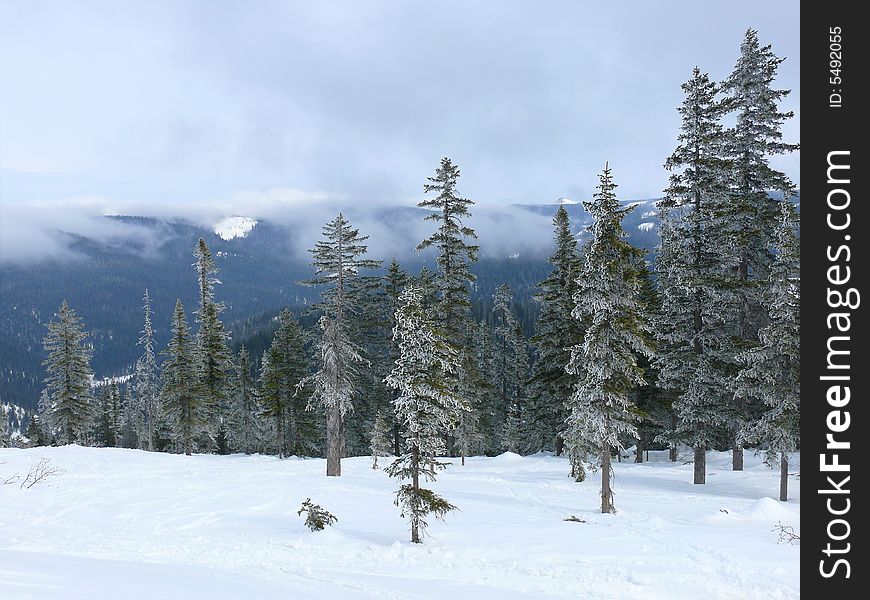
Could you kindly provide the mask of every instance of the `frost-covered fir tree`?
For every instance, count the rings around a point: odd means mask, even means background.
[[[322,302],[318,305],[324,313],[319,322],[321,335],[316,347],[318,371],[303,382],[314,385],[309,404],[318,403],[326,412],[327,476],[341,476],[341,459],[344,453],[344,422],[346,415],[354,409],[353,401],[359,387],[359,376],[356,365],[365,362],[359,347],[350,337],[351,321],[356,310],[354,305],[355,295],[358,289],[360,270],[378,268],[382,262],[364,258],[368,247],[363,243],[369,236],[361,236],[340,213],[323,227],[323,238],[311,250],[316,278],[304,283],[324,287],[321,291]]]
[[[108,447],[115,447],[119,445],[119,441],[122,424],[122,412],[120,392],[117,383],[113,382],[103,386],[97,420],[97,442],[103,446]]]
[[[760,419],[746,426],[741,433],[741,440],[759,443],[767,449],[771,459],[779,455],[780,469],[780,501],[786,501],[788,497],[788,453],[797,450],[800,437],[800,248],[796,235],[797,216],[792,205],[782,201],[780,223],[776,233],[776,256],[763,297],[770,319],[769,324],[759,332],[760,345],[743,353],[739,358],[744,367],[736,379],[736,394],[741,397],[762,400],[766,409]]]
[[[479,398],[470,398],[478,408],[478,422],[477,427],[481,437],[478,452],[482,454],[489,448],[498,448],[501,432],[496,429],[496,422],[502,405],[501,396],[496,385],[493,350],[493,341],[489,324],[485,320],[481,320],[474,328],[472,335],[472,353],[475,371],[480,378],[480,385],[474,386]]]
[[[158,401],[159,395],[159,379],[154,344],[154,332],[152,320],[151,298],[146,288],[143,299],[144,325],[138,344],[142,349],[142,354],[136,362],[133,383],[133,390],[135,401],[135,408],[131,411],[133,419],[142,448],[150,451],[154,450],[155,426],[160,414]]]
[[[516,417],[519,421],[526,394],[525,384],[528,378],[528,357],[520,324],[512,309],[513,302],[510,286],[503,284],[496,290],[492,314],[495,323],[493,345],[493,370],[495,386],[500,398],[495,417],[502,437],[501,448],[508,449],[508,442],[504,437],[509,410],[514,406],[517,411]],[[517,430],[523,430],[522,423]]]
[[[136,408],[132,394],[131,384],[128,384],[120,389],[122,420],[119,444],[122,447],[131,449],[140,448],[138,433],[135,421]]]
[[[541,306],[533,340],[538,354],[534,372],[529,382],[529,405],[526,412],[528,420],[527,436],[532,450],[555,450],[557,455],[561,454],[563,443],[562,428],[566,415],[565,406],[576,386],[576,378],[565,371],[565,367],[570,359],[570,349],[582,341],[582,331],[579,320],[572,318],[573,298],[577,288],[576,282],[581,266],[576,237],[571,233],[569,215],[561,205],[557,210],[553,220],[555,232],[555,249],[549,260],[553,270],[538,286],[540,292],[534,298]]]
[[[522,442],[522,428],[523,424],[520,417],[520,410],[516,403],[511,403],[506,415],[502,433],[502,446],[506,451],[518,454],[521,452]]]
[[[454,389],[451,376],[460,370],[458,354],[424,308],[421,290],[412,284],[404,290],[401,297],[402,303],[396,315],[396,325],[393,334],[399,348],[399,357],[386,380],[387,384],[399,393],[393,404],[404,427],[405,451],[386,471],[389,475],[411,481],[401,485],[396,495],[396,504],[410,521],[412,542],[420,543],[427,525],[425,517],[431,513],[440,518],[455,507],[429,489],[421,487],[420,480],[434,481],[437,470],[445,468],[445,464],[437,460],[437,455],[445,450],[443,432],[453,429],[457,417],[467,406]]]
[[[399,307],[399,298],[409,278],[407,273],[394,257],[388,266],[384,279],[385,298],[389,332],[395,327],[395,314]],[[401,453],[400,442],[400,431],[399,424],[395,417],[394,411],[389,410],[394,420],[392,431],[393,441],[393,453],[397,456]],[[398,347],[390,334],[389,354],[386,359],[386,365],[392,365],[398,357]]]
[[[418,250],[434,247],[437,251],[437,262],[438,270],[435,280],[438,297],[438,315],[440,323],[449,341],[457,346],[462,346],[470,317],[469,285],[476,279],[470,270],[470,264],[477,261],[479,247],[466,241],[477,239],[476,233],[463,222],[471,217],[469,207],[474,204],[471,200],[460,196],[456,188],[461,171],[450,159],[445,157],[433,177],[427,177],[428,183],[424,185],[424,193],[437,195],[419,202],[418,206],[432,211],[425,219],[438,223],[438,229],[418,245]]]
[[[435,174],[424,186],[424,194],[436,194],[419,202],[417,206],[433,211],[424,219],[436,222],[439,228],[417,246],[417,250],[424,250],[431,247],[437,250],[437,273],[434,281],[437,299],[435,308],[439,324],[448,340],[460,353],[463,364],[462,373],[467,373],[470,354],[462,352],[468,343],[468,335],[473,325],[470,308],[469,286],[475,279],[469,266],[478,260],[479,246],[469,242],[477,239],[476,232],[466,224],[471,215],[469,208],[474,202],[459,195],[457,188],[460,170],[449,158],[443,157]],[[451,455],[455,454],[453,432],[446,432],[448,448]],[[458,394],[462,376],[458,373],[449,381]]]
[[[785,174],[773,168],[769,161],[771,156],[796,151],[800,146],[783,142],[782,125],[794,115],[791,111],[780,111],[778,105],[791,91],[772,88],[779,65],[786,59],[775,56],[770,45],[761,46],[756,29],[747,29],[741,47],[741,54],[732,72],[723,85],[731,109],[736,111],[736,123],[731,136],[732,180],[732,198],[723,217],[727,224],[731,247],[738,257],[738,267],[729,285],[733,291],[738,308],[736,334],[745,347],[758,343],[758,330],[766,324],[767,317],[760,295],[768,276],[773,257],[771,252],[777,217],[777,202],[768,195],[771,190],[779,191],[785,200],[794,193],[794,185]],[[743,428],[757,417],[760,405],[738,395],[731,409],[732,434],[735,438],[733,468],[740,471],[743,466],[743,451],[736,439]]]
[[[218,270],[213,257],[205,241],[200,238],[194,255],[196,259],[195,266],[199,287],[199,309],[196,314],[199,327],[196,337],[196,355],[198,364],[198,374],[200,378],[198,388],[203,395],[202,404],[210,435],[216,437],[226,436],[225,423],[233,380],[233,358],[228,346],[229,335],[220,319],[220,315],[224,308],[223,304],[214,300],[214,285],[221,283],[216,277]]]
[[[81,319],[64,299],[56,319],[48,324],[48,332],[43,342],[47,358],[42,362],[46,369],[45,391],[40,401],[40,410],[45,423],[61,444],[83,443],[92,427],[96,410],[91,391],[92,372],[90,367],[91,349],[85,342],[87,336]]]
[[[261,448],[263,432],[261,420],[259,415],[260,409],[257,399],[249,353],[243,344],[239,351],[236,367],[236,379],[230,409],[228,415],[228,441],[232,451],[250,454],[258,452]]]
[[[392,423],[385,418],[383,411],[378,411],[374,421],[370,437],[370,447],[372,454],[373,461],[372,466],[373,469],[378,469],[378,458],[389,455],[391,443]]]
[[[261,365],[259,400],[263,415],[272,423],[272,430],[275,435],[274,443],[279,459],[293,454],[300,455],[311,454],[314,445],[312,415],[306,413],[307,401],[302,391],[297,391],[299,385],[308,374],[308,365],[304,351],[304,338],[298,323],[289,310],[285,309],[279,316],[279,326],[268,349],[264,353]]]
[[[602,479],[601,500],[602,514],[615,511],[611,486],[611,448],[620,446],[620,434],[636,435],[631,392],[636,386],[645,384],[642,370],[637,363],[637,354],[652,356],[644,307],[640,299],[643,252],[627,243],[621,222],[624,217],[634,207],[622,208],[616,197],[610,167],[606,164],[592,201],[583,205],[595,221],[588,229],[592,237],[587,247],[575,297],[574,317],[582,321],[585,329],[583,343],[572,348],[567,370],[580,377],[575,392],[569,402],[568,431],[583,438],[579,441],[571,440],[569,444],[594,444],[600,450]]]
[[[682,87],[686,97],[678,109],[682,123],[677,147],[664,165],[672,173],[665,197],[660,203],[661,246],[657,261],[657,273],[662,299],[656,325],[659,349],[656,365],[659,370],[658,384],[674,395],[677,429],[660,438],[672,444],[685,443],[694,447],[695,484],[705,483],[706,453],[715,430],[725,425],[725,412],[729,402],[728,382],[734,375],[734,350],[730,323],[736,320],[736,306],[725,282],[737,262],[725,235],[728,224],[721,217],[727,200],[730,163],[727,159],[727,137],[720,122],[727,105],[716,99],[719,87],[696,67],[690,79]]]
[[[167,357],[162,366],[160,401],[167,428],[171,438],[177,449],[188,455],[192,454],[195,441],[206,425],[207,412],[203,402],[204,396],[199,388],[201,377],[198,371],[202,363],[197,359],[195,342],[191,338],[189,327],[182,302],[177,299],[173,315],[170,341],[164,353]]]

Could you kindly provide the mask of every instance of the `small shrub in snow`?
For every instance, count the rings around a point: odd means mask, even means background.
[[[564,521],[572,522],[585,523],[587,522],[583,519],[579,518],[574,515],[572,515],[564,519]]]
[[[326,525],[331,526],[337,522],[337,518],[329,512],[319,505],[315,504],[308,497],[303,503],[297,513],[299,515],[306,511],[305,525],[312,531],[319,531],[324,529]]]
[[[779,536],[778,543],[787,543],[793,545],[800,545],[800,536],[791,525],[784,525],[779,521],[772,531],[778,532]]]

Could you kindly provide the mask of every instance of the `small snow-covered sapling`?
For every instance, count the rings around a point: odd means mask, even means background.
[[[305,525],[312,531],[319,531],[324,529],[327,525],[332,526],[337,522],[337,518],[329,512],[319,505],[312,503],[309,497],[303,503],[297,513],[299,515],[306,511]]]

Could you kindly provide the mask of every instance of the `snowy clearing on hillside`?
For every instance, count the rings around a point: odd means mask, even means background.
[[[319,599],[345,598],[438,599],[743,599],[797,598],[799,594],[799,546],[778,543],[777,522],[799,528],[800,479],[789,477],[790,502],[777,502],[778,475],[747,450],[745,472],[730,472],[730,452],[708,454],[708,485],[692,485],[692,464],[669,463],[659,456],[650,464],[614,463],[616,515],[599,514],[598,477],[579,484],[569,478],[567,460],[544,454],[469,459],[463,468],[456,459],[431,487],[461,509],[442,522],[433,520],[423,545],[409,543],[407,525],[392,502],[398,482],[371,468],[370,457],[344,459],[342,477],[326,478],[324,460],[260,456],[172,455],[130,450],[69,446],[57,448],[0,449],[0,481],[46,458],[64,472],[29,489],[0,485],[0,598],[184,598]],[[339,523],[321,532],[309,532],[296,510],[307,497],[335,514]],[[789,470],[799,473],[799,455],[794,455]],[[564,521],[573,514],[583,522]]]
[[[215,224],[213,229],[216,235],[225,240],[230,240],[239,237],[246,237],[249,232],[257,225],[258,221],[249,217],[232,216],[234,217],[227,217]]]

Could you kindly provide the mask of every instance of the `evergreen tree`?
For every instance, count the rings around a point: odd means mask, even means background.
[[[97,441],[102,445],[106,447],[115,447],[119,445],[122,422],[122,411],[120,393],[117,383],[113,382],[103,386],[100,402],[97,432]]]
[[[163,365],[160,400],[171,440],[187,455],[192,455],[195,439],[206,424],[206,409],[203,403],[203,395],[199,388],[200,376],[197,368],[203,364],[197,360],[195,344],[191,339],[188,323],[181,300],[177,299],[173,315],[172,329],[170,341],[164,353],[167,357]]]
[[[56,435],[59,442],[64,444],[83,443],[87,434],[91,429],[95,412],[91,391],[92,372],[90,366],[91,348],[84,343],[87,337],[81,320],[64,299],[58,314],[58,320],[48,323],[48,332],[44,339],[44,346],[47,357],[43,364],[46,368],[45,393],[40,402],[41,413],[46,424]]]
[[[233,358],[227,344],[229,337],[219,316],[225,307],[214,300],[214,286],[220,282],[216,277],[218,270],[213,257],[205,241],[201,237],[194,255],[196,259],[195,267],[199,286],[199,309],[197,313],[197,320],[199,327],[196,338],[196,355],[199,376],[198,389],[203,395],[202,402],[203,415],[208,426],[207,431],[218,438],[225,438],[226,434],[225,421],[228,408],[233,379],[232,374]],[[211,444],[218,443],[216,438]]]
[[[399,307],[399,298],[409,278],[408,274],[400,265],[394,257],[388,267],[384,280],[385,298],[389,333],[395,328],[395,314]],[[401,453],[400,442],[400,427],[393,411],[391,411],[394,421],[392,429],[393,441],[393,453],[397,456]],[[398,357],[398,347],[390,334],[389,339],[389,353],[385,361],[387,365],[392,365]]]
[[[569,431],[600,448],[602,480],[601,501],[602,513],[614,513],[610,460],[612,447],[620,447],[620,434],[636,435],[634,410],[630,393],[633,388],[644,383],[643,373],[637,363],[637,354],[652,356],[648,338],[649,330],[640,298],[643,252],[625,241],[621,221],[633,207],[621,208],[614,192],[615,187],[609,166],[605,166],[592,201],[583,205],[595,220],[588,229],[593,236],[586,251],[575,297],[574,317],[583,321],[585,332],[583,343],[572,348],[568,371],[581,377],[570,401]]]
[[[563,443],[561,429],[567,416],[565,407],[576,385],[576,378],[564,370],[570,359],[570,349],[581,342],[583,333],[578,320],[571,317],[574,295],[577,289],[577,280],[581,267],[576,238],[571,231],[569,217],[564,207],[560,205],[553,219],[555,231],[555,249],[549,260],[553,268],[549,275],[538,286],[540,292],[534,297],[540,304],[540,313],[537,319],[533,341],[538,354],[534,373],[530,381],[530,404],[527,410],[530,446],[536,450],[555,450],[557,455],[561,454]]]
[[[474,202],[458,195],[456,188],[460,173],[459,168],[446,156],[441,162],[434,177],[426,178],[430,182],[424,185],[424,194],[434,193],[438,195],[418,202],[418,206],[433,211],[425,219],[439,223],[437,231],[418,245],[417,250],[435,247],[438,253],[437,259],[438,273],[435,281],[438,292],[438,310],[439,320],[450,342],[458,346],[462,344],[470,315],[470,304],[468,286],[476,279],[470,270],[470,264],[478,260],[478,246],[467,243],[466,239],[476,239],[477,235],[471,228],[463,224],[463,219],[471,216],[469,208]]]
[[[279,458],[283,458],[292,454],[303,455],[311,453],[314,445],[311,417],[306,413],[306,400],[301,391],[297,392],[299,386],[308,374],[308,366],[304,351],[304,338],[298,323],[289,310],[284,309],[279,317],[279,327],[274,336],[271,344],[264,354],[261,366],[259,398],[263,416],[271,420],[276,437],[275,444]]]
[[[768,278],[773,257],[771,252],[777,217],[776,201],[769,196],[769,190],[780,191],[785,200],[794,193],[794,185],[785,174],[771,167],[769,161],[770,156],[793,152],[800,146],[782,142],[782,126],[794,113],[779,111],[778,103],[791,92],[772,88],[779,66],[785,59],[776,57],[770,45],[760,46],[757,31],[751,28],[746,31],[741,47],[741,55],[728,79],[724,82],[723,91],[727,93],[730,108],[736,112],[736,124],[732,133],[731,156],[733,162],[732,183],[732,198],[724,216],[731,245],[738,258],[737,267],[729,287],[734,294],[738,309],[736,333],[744,349],[758,344],[758,330],[765,325],[767,318],[760,295]],[[741,395],[735,395],[732,410],[732,434],[735,438],[733,468],[741,471],[743,466],[743,451],[737,440],[740,431],[757,417],[760,405]]]
[[[421,291],[412,284],[402,292],[401,306],[397,312],[394,333],[399,349],[399,358],[385,382],[399,393],[394,402],[395,409],[405,428],[405,452],[386,470],[388,474],[412,482],[400,485],[395,503],[410,520],[412,542],[419,544],[427,526],[425,518],[429,513],[441,518],[455,507],[429,489],[420,487],[420,478],[434,482],[437,470],[445,468],[447,464],[437,461],[436,456],[445,449],[443,432],[453,429],[457,417],[467,406],[456,392],[448,375],[457,373],[460,368],[457,352],[445,335],[427,315]]]
[[[510,408],[515,407],[517,412],[516,417],[519,421],[525,397],[525,384],[528,377],[528,360],[525,342],[519,322],[512,310],[513,301],[510,287],[503,283],[496,291],[492,314],[496,325],[494,330],[493,359],[495,382],[500,401],[496,411],[495,420],[502,435],[501,448],[508,449],[508,442],[503,435],[507,428],[506,422]],[[518,431],[524,429],[520,423]]]
[[[370,446],[373,460],[372,469],[378,469],[378,458],[382,456],[388,456],[391,442],[391,425],[384,416],[382,411],[379,411],[376,416],[370,438]]]
[[[136,408],[132,395],[131,384],[127,384],[124,388],[119,388],[121,404],[121,429],[118,444],[122,447],[131,449],[140,447],[139,439],[135,419]]]
[[[360,236],[358,230],[353,228],[340,212],[335,218],[323,227],[324,240],[317,242],[312,251],[316,277],[305,284],[323,286],[320,308],[325,312],[319,323],[322,334],[317,346],[319,370],[304,381],[315,385],[310,401],[319,403],[326,410],[327,450],[327,476],[341,476],[341,459],[344,453],[344,423],[346,415],[354,409],[353,401],[359,387],[359,374],[355,365],[365,361],[358,346],[350,338],[351,320],[356,311],[354,300],[359,287],[359,270],[379,268],[380,261],[362,258],[368,251],[363,243],[369,236]]]
[[[512,452],[518,454],[521,452],[522,438],[521,430],[523,425],[520,416],[520,411],[516,403],[512,403],[508,409],[504,424],[502,435],[502,445],[506,451]]]
[[[142,348],[143,353],[136,363],[133,386],[136,401],[135,408],[132,412],[138,436],[143,448],[150,451],[154,450],[155,423],[159,417],[159,381],[154,344],[154,332],[152,324],[152,317],[151,300],[147,288],[144,295],[144,326],[138,343]]]
[[[498,448],[501,431],[497,430],[497,425],[503,404],[499,390],[495,384],[496,379],[495,374],[493,350],[493,342],[490,328],[485,320],[481,320],[474,328],[472,335],[472,352],[474,364],[474,372],[478,374],[479,384],[474,387],[477,396],[469,397],[469,401],[476,410],[478,421],[476,428],[480,434],[478,452],[483,453],[489,448]]]
[[[469,208],[474,202],[460,196],[456,188],[461,171],[450,159],[445,157],[433,177],[427,177],[428,183],[424,185],[424,193],[437,195],[420,201],[417,206],[433,211],[424,218],[438,223],[438,229],[416,247],[419,251],[433,246],[437,251],[438,272],[434,282],[437,290],[436,315],[448,342],[454,345],[460,356],[462,369],[455,374],[448,374],[449,382],[455,392],[459,393],[462,379],[466,376],[470,354],[464,352],[467,342],[467,336],[473,324],[470,311],[469,286],[476,279],[470,270],[470,264],[478,261],[479,246],[466,242],[478,238],[474,231],[462,221],[471,217]],[[447,445],[451,457],[455,454],[453,431],[446,431]],[[459,414],[455,420],[459,422]]]
[[[719,87],[696,67],[690,80],[682,85],[686,97],[678,111],[683,119],[677,147],[664,166],[672,173],[665,199],[661,201],[661,248],[657,261],[657,269],[663,304],[658,314],[657,331],[660,349],[656,365],[659,370],[659,384],[675,395],[674,407],[678,418],[678,429],[663,436],[670,444],[687,443],[694,447],[695,483],[704,484],[706,472],[706,451],[712,441],[713,431],[723,426],[728,399],[728,382],[734,375],[734,351],[729,324],[736,319],[736,307],[728,292],[727,277],[737,263],[723,234],[728,226],[722,217],[727,195],[728,161],[726,157],[727,140],[720,121],[728,105],[716,100]]]
[[[767,409],[758,421],[746,426],[741,435],[741,440],[761,443],[767,450],[771,459],[780,454],[780,501],[786,501],[788,494],[788,453],[798,450],[800,431],[800,249],[795,233],[797,220],[794,209],[788,202],[781,202],[781,219],[776,234],[776,254],[763,300],[768,309],[770,323],[760,331],[760,345],[743,353],[740,357],[743,368],[737,378],[736,395],[762,401]]]
[[[30,447],[47,446],[50,442],[44,430],[43,424],[38,414],[33,414],[30,419],[25,434],[28,440],[28,446]]]
[[[236,379],[234,392],[228,418],[228,431],[230,447],[234,451],[252,454],[259,451],[262,441],[262,425],[258,414],[260,409],[257,402],[256,391],[252,375],[250,357],[244,345],[239,351],[236,367]]]

